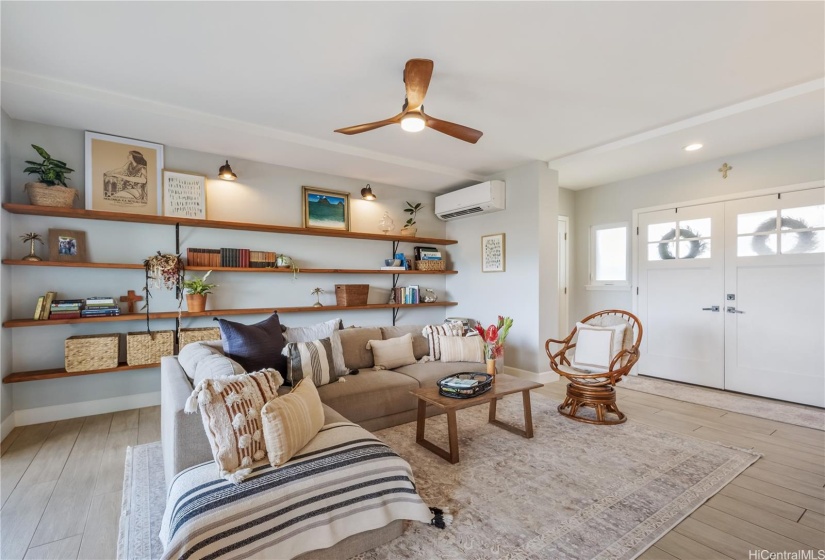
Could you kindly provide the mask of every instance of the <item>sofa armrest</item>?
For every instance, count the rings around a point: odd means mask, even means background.
[[[193,391],[192,385],[176,357],[163,357],[161,361],[161,438],[165,478],[167,489],[175,475],[192,466],[213,460],[213,455],[200,418],[200,414],[185,414],[184,409],[186,401]]]

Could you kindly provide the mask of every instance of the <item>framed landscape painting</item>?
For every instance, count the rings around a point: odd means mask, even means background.
[[[86,209],[92,210],[152,215],[160,215],[162,210],[162,186],[161,175],[163,167],[163,145],[86,131],[85,142],[85,189]]]
[[[345,192],[327,190],[303,186],[303,227],[307,228],[326,229],[345,231],[349,231],[350,225],[349,193]]]

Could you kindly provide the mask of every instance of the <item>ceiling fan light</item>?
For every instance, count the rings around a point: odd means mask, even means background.
[[[418,115],[414,114],[406,115],[401,119],[401,125],[402,129],[408,132],[419,132],[425,128],[425,122],[423,118]]]

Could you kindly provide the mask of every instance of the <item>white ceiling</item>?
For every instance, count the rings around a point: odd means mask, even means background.
[[[426,190],[442,191],[531,160],[544,160],[560,172],[561,186],[581,188],[824,133],[825,5],[821,2],[460,2],[456,3],[118,2],[2,2],[2,107],[14,118],[130,136],[161,143]],[[405,99],[401,73],[406,60],[415,57],[433,58],[436,67],[425,104],[428,114],[485,131],[476,146],[428,130],[410,135],[394,125],[352,137],[332,133],[333,129],[396,115]],[[704,150],[687,155],[680,147],[694,141],[704,142]]]

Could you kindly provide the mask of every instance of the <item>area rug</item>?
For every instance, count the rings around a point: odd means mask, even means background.
[[[619,386],[624,388],[725,410],[819,430],[825,430],[825,410],[807,406],[788,403],[757,397],[663,380],[642,376],[626,376]]]
[[[454,516],[453,524],[442,531],[411,522],[401,538],[357,557],[363,560],[394,559],[519,559],[526,558],[579,559],[633,559],[755,461],[758,455],[631,422],[616,426],[594,426],[565,419],[554,410],[558,403],[538,394],[532,395],[535,438],[528,440],[487,423],[487,406],[480,406],[458,411],[460,462],[453,466],[416,444],[414,422],[375,433],[412,465],[419,491],[426,502],[447,507]],[[156,443],[130,448],[124,481],[124,504],[119,542],[119,559],[158,558],[160,553],[156,535],[163,512],[163,471],[159,462],[160,444]],[[518,425],[522,420],[521,398],[514,394],[498,404],[498,418]],[[427,438],[446,447],[446,418],[442,415],[427,420]]]

